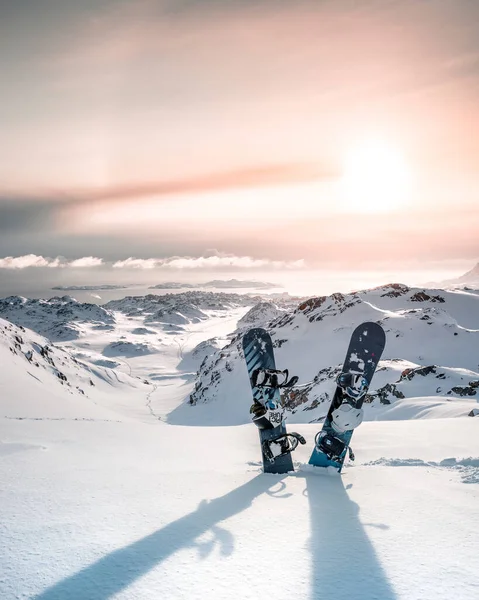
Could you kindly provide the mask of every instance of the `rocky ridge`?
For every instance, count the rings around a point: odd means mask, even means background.
[[[284,400],[293,420],[310,422],[321,420],[327,411],[334,388],[334,380],[340,370],[351,332],[358,323],[371,320],[379,323],[385,328],[387,339],[386,349],[366,400],[368,409],[397,402],[407,398],[422,396],[434,396],[451,400],[455,398],[468,399],[476,403],[479,392],[479,296],[462,291],[414,288],[394,283],[367,290],[308,299],[262,324],[271,332],[278,366],[300,376],[299,385],[288,393]],[[192,404],[213,403],[225,404],[232,395],[233,389],[248,399],[250,394],[242,353],[241,340],[247,320],[242,320],[229,345],[205,357],[198,372],[194,391],[188,401]],[[264,312],[261,305],[250,310],[251,314]]]

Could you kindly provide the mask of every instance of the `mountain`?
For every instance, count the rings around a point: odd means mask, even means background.
[[[215,280],[207,282],[202,287],[209,287],[219,289],[223,288],[227,289],[240,288],[261,290],[264,289],[272,289],[284,287],[277,284],[265,282],[250,280],[243,280],[232,279],[228,280]]]
[[[262,299],[258,296],[254,297],[238,294],[229,294],[221,292],[187,291],[187,292],[161,295],[130,296],[101,305],[79,302],[70,296],[54,297],[48,300],[40,299],[31,299],[15,296],[0,299],[0,316],[18,325],[30,328],[54,341],[72,341],[84,335],[85,327],[106,331],[114,331],[116,323],[115,313],[120,313],[132,318],[137,317],[142,318],[142,323],[158,323],[181,327],[191,323],[196,323],[208,319],[211,314],[226,314],[229,310],[240,307],[249,307]]]
[[[159,296],[151,294],[146,296],[128,296],[120,300],[113,300],[104,305],[105,310],[118,311],[130,316],[143,316],[146,323],[167,323],[180,326],[208,319],[211,313],[225,313],[233,308],[249,306],[262,299],[258,297],[254,299],[244,295],[197,291],[188,291],[181,293]]]
[[[121,285],[114,285],[105,284],[101,285],[88,285],[78,286],[74,285],[70,286],[57,286],[50,288],[54,290],[69,291],[91,291],[112,290],[116,290],[125,289],[129,286]]]
[[[400,418],[405,415],[419,415],[452,416],[469,414],[477,405],[479,394],[479,296],[465,291],[411,288],[401,284],[391,284],[374,289],[307,299],[295,308],[252,323],[266,327],[271,334],[279,368],[288,368],[290,373],[300,376],[299,384],[286,399],[292,422],[312,422],[321,420],[326,413],[352,330],[362,321],[376,321],[385,328],[387,339],[386,348],[367,398],[366,418]],[[210,419],[212,424],[230,424],[248,421],[247,405],[250,400],[250,392],[241,347],[241,340],[247,315],[239,323],[240,327],[227,346],[205,357],[197,376],[194,391],[185,405],[179,407],[171,416],[172,422],[192,417],[190,405]],[[248,314],[263,313],[263,305],[258,305]],[[231,397],[242,398],[241,402],[231,405]]]
[[[278,368],[286,368],[300,378],[298,386],[291,390],[286,400],[292,422],[317,422],[324,417],[352,330],[360,322],[371,320],[381,323],[387,334],[386,349],[368,395],[366,419],[393,419],[423,416],[454,416],[468,414],[476,408],[479,391],[479,295],[465,290],[411,288],[399,283],[353,293],[309,298],[298,303],[296,299],[284,298],[277,302],[265,301],[263,297],[219,292],[193,291],[167,295],[128,296],[101,306],[80,303],[69,297],[35,300],[13,297],[0,300],[0,315],[21,326],[27,326],[57,342],[71,342],[76,357],[89,362],[92,366],[121,367],[147,378],[164,376],[165,351],[169,352],[168,364],[178,356],[178,375],[198,371],[193,390],[188,387],[181,392],[186,401],[177,405],[167,417],[170,423],[192,423],[204,413],[212,424],[236,424],[248,422],[250,392],[241,351],[241,336],[250,327],[266,327],[271,333],[276,351]],[[231,323],[231,329],[218,331],[207,325],[216,322]]]
[[[45,338],[21,326],[17,326],[0,318],[0,351],[2,403],[2,416],[11,419],[37,418],[52,419],[87,419],[118,420],[131,412],[129,407],[123,414],[111,410],[113,395],[117,396],[116,407],[121,405],[120,397],[125,393],[128,397],[133,392],[145,397],[151,386],[125,374],[103,367],[84,363],[73,356],[68,350],[57,346]]]
[[[272,302],[260,302],[250,309],[238,322],[238,328],[245,328],[249,329],[255,327],[263,327],[286,313],[287,309],[283,307],[280,307],[276,304]]]
[[[474,284],[479,286],[479,261],[473,268],[461,276],[453,280],[449,280],[450,283],[457,283]]]
[[[149,286],[149,289],[185,289],[199,287],[192,284],[179,282],[165,282],[153,286]]]
[[[0,300],[0,317],[18,325],[29,328],[53,341],[70,341],[79,338],[82,333],[82,325],[88,324],[98,328],[112,329],[115,323],[115,319],[112,313],[103,307],[90,303],[80,303],[70,296],[54,297],[48,300],[40,299],[29,299],[17,296],[11,296]]]
[[[273,289],[282,287],[281,285],[265,282],[250,280],[243,280],[231,279],[229,280],[214,280],[203,283],[195,284],[176,282],[167,282],[158,284],[150,287],[149,289],[183,289],[187,288],[198,289],[204,288],[227,289],[232,289],[236,288],[241,289],[255,289],[253,290]]]

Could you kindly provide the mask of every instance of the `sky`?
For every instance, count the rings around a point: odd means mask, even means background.
[[[376,273],[378,282],[387,275],[398,279],[457,275],[473,266],[479,256],[479,36],[479,4],[473,0],[326,0],[322,1],[138,0],[33,0],[0,4],[0,70],[2,81],[0,168],[0,285],[9,290],[21,281],[82,283],[119,281],[208,280],[212,274],[305,279],[307,273]]]

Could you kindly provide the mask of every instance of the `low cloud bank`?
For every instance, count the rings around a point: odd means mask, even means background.
[[[94,257],[84,257],[70,261],[62,257],[51,258],[40,256],[33,254],[16,257],[8,256],[10,257],[0,258],[0,268],[15,270],[29,268],[64,268],[68,267],[75,268],[86,268],[99,266],[103,264],[103,259]]]
[[[101,258],[91,256],[70,260],[63,257],[51,258],[30,254],[25,256],[0,258],[0,269],[16,270],[30,268],[80,268],[109,267],[116,269],[128,269],[151,270],[155,269],[168,270],[201,270],[244,269],[301,269],[305,267],[304,259],[293,261],[278,261],[267,259],[258,259],[247,256],[217,255],[204,257],[185,257],[151,258],[144,259],[131,257],[123,260],[108,263]]]

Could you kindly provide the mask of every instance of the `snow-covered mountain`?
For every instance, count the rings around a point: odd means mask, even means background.
[[[81,324],[87,323],[100,328],[112,329],[115,322],[112,312],[95,304],[79,302],[70,296],[54,297],[48,300],[40,299],[29,299],[18,296],[11,296],[0,300],[0,317],[18,325],[31,329],[53,341],[68,341],[76,339],[81,335]]]
[[[261,300],[258,296],[256,300],[244,295],[197,291],[188,291],[182,293],[159,296],[151,294],[144,296],[128,296],[120,300],[113,300],[104,305],[105,310],[119,311],[128,316],[143,316],[146,323],[168,323],[178,325],[184,325],[208,319],[210,311],[225,313],[233,308],[244,306],[249,306]]]
[[[214,280],[203,283],[194,284],[178,282],[165,282],[152,286],[148,289],[196,289],[201,288],[228,289],[232,289],[236,288],[241,289],[252,289],[257,290],[281,288],[281,285],[272,283],[252,280],[244,280],[230,279],[228,280]]]
[[[284,307],[280,307],[276,304],[272,302],[260,302],[251,308],[238,323],[238,328],[244,328],[263,327],[283,315],[288,310]]]
[[[235,288],[242,289],[254,289],[258,290],[263,289],[271,289],[280,288],[284,286],[268,282],[265,282],[253,280],[244,280],[230,279],[228,280],[215,280],[207,282],[203,285],[208,288],[225,289],[231,289]]]
[[[129,286],[123,285],[99,284],[101,285],[83,285],[59,286],[55,286],[50,289],[56,290],[63,291],[95,291],[116,290],[127,289]]]
[[[460,276],[447,282],[449,284],[465,284],[473,286],[479,288],[479,263],[477,263],[472,269]]]
[[[286,396],[292,422],[311,422],[321,420],[326,413],[334,388],[334,380],[340,370],[352,330],[363,321],[377,321],[386,329],[386,348],[369,392],[366,418],[400,418],[399,407],[405,407],[411,398],[424,397],[424,405],[421,410],[409,411],[409,415],[427,414],[427,407],[435,407],[435,416],[467,415],[476,408],[479,395],[479,296],[465,291],[411,288],[400,284],[389,284],[375,289],[308,299],[292,310],[286,311],[271,320],[265,319],[259,323],[268,329],[272,336],[278,368],[285,368],[300,377],[299,385]],[[190,403],[207,411],[213,422],[222,423],[247,422],[248,417],[245,405],[238,402],[238,397],[249,403],[250,393],[241,347],[241,340],[245,318],[239,323],[241,327],[229,345],[206,357],[200,367]],[[176,410],[175,418],[183,418],[188,407],[184,406]],[[249,312],[263,314],[262,304]]]
[[[173,289],[171,290],[180,289],[193,289],[198,286],[195,286],[194,284],[179,282],[165,282],[155,285],[149,286],[149,289],[161,289],[159,290],[168,289]]]
[[[2,400],[2,415],[11,419],[36,418],[90,418],[117,419],[121,416],[108,410],[112,403],[112,394],[131,396],[132,392],[143,398],[152,387],[147,383],[105,367],[88,364],[78,360],[67,350],[54,344],[45,338],[21,326],[17,326],[0,318],[0,363],[2,367],[0,385]],[[136,410],[134,402],[127,408],[126,413]],[[122,405],[120,400],[115,406]]]
[[[254,297],[238,294],[229,294],[221,292],[191,291],[161,296],[151,294],[144,296],[127,296],[123,299],[111,301],[103,305],[79,302],[70,296],[54,297],[48,300],[42,299],[29,299],[17,296],[0,299],[0,316],[11,322],[31,329],[56,342],[72,341],[79,338],[83,333],[82,324],[98,330],[114,331],[116,321],[114,313],[118,312],[130,317],[140,317],[144,323],[169,325],[173,327],[179,327],[209,319],[212,313],[225,314],[232,309],[240,307],[249,307],[262,300],[259,296]],[[135,333],[140,334],[138,328]]]

